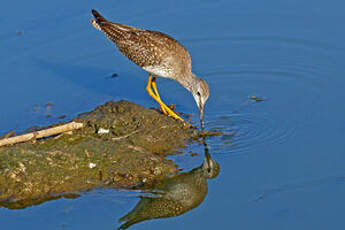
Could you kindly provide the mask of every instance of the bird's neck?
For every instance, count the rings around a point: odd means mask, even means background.
[[[191,72],[180,78],[176,80],[182,85],[182,86],[188,90],[193,94],[193,91],[195,91],[195,88],[198,83],[200,80],[196,75]]]

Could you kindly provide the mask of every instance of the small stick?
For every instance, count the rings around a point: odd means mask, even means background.
[[[26,142],[32,140],[39,139],[37,138],[47,137],[61,133],[70,131],[82,128],[84,123],[74,122],[75,121],[67,123],[66,124],[50,128],[21,135],[3,139],[0,140],[0,147],[2,146],[14,144],[22,142]]]
[[[118,137],[115,137],[111,139],[113,140],[119,140],[124,139],[142,130],[143,129],[139,129],[137,130],[136,130],[128,134]]]

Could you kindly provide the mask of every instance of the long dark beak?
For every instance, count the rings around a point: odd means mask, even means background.
[[[204,137],[203,136],[202,140],[204,147],[205,156],[204,163],[206,165],[209,167],[211,167],[211,162],[212,160],[210,155],[209,152],[208,146],[206,142],[206,138]]]
[[[204,104],[203,106],[200,102],[199,105],[200,117],[201,129],[204,130]]]

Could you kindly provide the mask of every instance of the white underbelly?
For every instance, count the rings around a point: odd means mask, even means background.
[[[143,69],[155,75],[166,78],[173,78],[174,74],[173,69],[165,67],[166,66],[144,66]]]

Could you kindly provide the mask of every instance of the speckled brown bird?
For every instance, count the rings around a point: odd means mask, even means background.
[[[120,219],[121,223],[122,221],[126,222],[118,228],[120,229],[126,229],[132,225],[140,222],[152,219],[173,217],[176,216],[181,215],[195,208],[202,203],[206,196],[208,191],[207,179],[211,179],[217,177],[220,171],[219,165],[216,161],[212,159],[205,143],[205,159],[202,165],[188,172],[180,173],[176,175],[158,182],[153,187],[152,195],[142,196],[140,200],[134,208],[127,214]]]
[[[108,38],[116,44],[121,53],[148,72],[149,72],[149,77],[146,89],[149,95],[155,99],[159,103],[163,113],[176,119],[183,121],[179,116],[163,103],[159,95],[156,84],[156,76],[173,79],[179,83],[193,95],[200,112],[200,119],[203,127],[203,121],[204,107],[209,95],[209,88],[206,82],[192,73],[191,60],[189,52],[176,40],[168,35],[160,32],[141,29],[126,25],[111,22],[106,19],[95,10],[91,10],[95,20],[91,19],[91,24],[97,29],[103,31]]]

